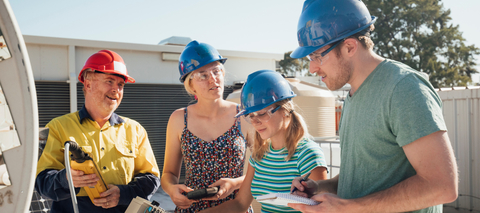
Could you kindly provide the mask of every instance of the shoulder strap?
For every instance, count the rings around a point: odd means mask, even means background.
[[[185,107],[184,110],[184,119],[185,129],[187,126],[187,116],[188,118],[187,114],[188,115],[187,111],[187,107]]]
[[[238,126],[240,131],[241,131],[241,121],[240,123],[241,119],[240,116],[236,118],[236,123],[234,124]],[[240,105],[238,104],[237,103],[236,110],[237,115],[239,113],[239,109]]]

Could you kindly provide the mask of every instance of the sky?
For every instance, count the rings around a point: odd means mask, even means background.
[[[207,43],[221,50],[229,50],[271,53],[282,53],[294,50],[298,45],[296,37],[297,24],[304,0],[154,0],[76,0],[9,0],[22,34],[55,37],[132,43],[147,44],[158,44],[161,40],[174,36],[190,37],[192,39]],[[459,25],[467,44],[480,47],[480,30],[474,18],[480,5],[480,0],[441,0],[445,8],[451,10],[452,24]],[[474,82],[480,82],[480,75],[474,75]],[[480,57],[477,57],[477,64],[480,64]]]

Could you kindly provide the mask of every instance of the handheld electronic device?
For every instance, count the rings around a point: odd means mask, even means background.
[[[132,199],[132,200],[127,209],[124,213],[166,213],[168,212],[159,206],[160,205],[157,201],[153,201],[151,202],[142,198],[138,196],[136,198]]]
[[[192,191],[187,193],[187,198],[190,199],[200,199],[213,196],[217,194],[219,189],[218,185],[217,187],[213,187],[200,189]]]
[[[107,185],[105,183],[98,167],[91,157],[87,153],[83,152],[80,146],[76,142],[72,141],[68,141],[70,144],[70,152],[72,153],[71,158],[72,159],[71,164],[71,168],[75,170],[80,170],[87,174],[96,174],[100,179],[94,187],[83,187],[87,193],[92,202],[96,198],[100,198],[100,194],[108,189]]]

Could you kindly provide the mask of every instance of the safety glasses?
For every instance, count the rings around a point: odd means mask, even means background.
[[[223,70],[221,66],[217,66],[209,70],[206,70],[192,73],[190,76],[190,79],[194,79],[198,81],[207,81],[213,76],[216,78],[223,77]]]
[[[310,61],[313,61],[317,59],[320,61],[320,65],[324,65],[323,64],[327,59],[328,61],[329,56],[326,55],[331,51],[337,46],[345,40],[343,39],[336,42],[329,48],[323,52],[319,54],[314,52],[306,56]]]
[[[271,108],[260,114],[256,112],[250,113],[246,115],[245,114],[245,119],[248,123],[252,124],[255,120],[255,122],[260,122],[265,123],[269,121],[273,114],[274,113],[279,110],[281,106],[277,106],[276,108],[271,107]]]

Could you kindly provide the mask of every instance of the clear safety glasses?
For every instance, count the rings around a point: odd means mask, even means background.
[[[337,46],[345,40],[341,40],[336,42],[332,45],[332,46],[323,52],[319,54],[314,52],[306,56],[310,61],[315,61],[313,60],[318,59],[320,61],[320,65],[324,65],[322,64],[330,57],[326,55],[331,51]]]
[[[265,112],[261,114],[260,114],[256,112],[250,113],[246,115],[245,114],[245,119],[248,123],[252,124],[254,120],[256,122],[260,122],[264,123],[268,122],[273,114],[274,113],[279,110],[281,106],[278,106],[275,108],[272,107]]]
[[[214,76],[216,78],[223,77],[223,70],[221,66],[217,66],[209,70],[206,70],[192,73],[190,77],[190,79],[194,79],[198,81],[205,81],[209,80],[211,76]]]

